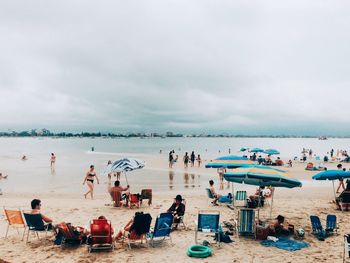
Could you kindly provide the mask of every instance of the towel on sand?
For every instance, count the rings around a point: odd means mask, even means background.
[[[261,243],[263,246],[270,247],[277,247],[277,248],[289,251],[293,251],[302,249],[310,246],[310,244],[306,242],[298,241],[295,240],[282,238],[275,242],[271,240],[265,240],[261,241]]]

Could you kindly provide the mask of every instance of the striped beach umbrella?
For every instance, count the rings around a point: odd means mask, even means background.
[[[298,180],[291,177],[286,173],[282,170],[269,167],[265,166],[253,166],[255,167],[238,168],[230,172],[225,173],[224,176],[225,180],[234,183],[242,183],[251,185],[255,185],[260,187],[264,186],[281,187],[292,188],[297,187],[301,187],[302,183]],[[272,190],[272,196],[270,212],[270,216],[271,218],[274,193]]]
[[[230,155],[231,156],[223,156],[216,159],[212,160],[205,165],[206,168],[230,168],[245,167],[249,167],[256,164],[254,162],[250,160],[246,157]]]
[[[106,173],[117,172],[124,172],[125,174],[126,180],[128,184],[126,173],[137,169],[141,169],[145,166],[145,162],[144,161],[133,158],[124,158],[114,162],[106,168]]]

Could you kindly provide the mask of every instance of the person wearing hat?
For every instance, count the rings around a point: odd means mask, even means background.
[[[183,202],[182,196],[181,195],[177,195],[175,198],[175,202],[172,205],[167,211],[168,213],[172,213],[174,217],[174,229],[176,229],[178,224],[179,224],[182,216],[184,215],[185,211],[185,205]]]

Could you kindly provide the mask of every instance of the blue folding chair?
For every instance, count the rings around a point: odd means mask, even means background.
[[[318,216],[311,215],[310,218],[311,223],[312,227],[312,232],[314,235],[318,235],[319,233],[323,231],[323,227]]]
[[[26,242],[28,242],[29,237],[29,233],[32,232],[36,235],[39,240],[39,232],[45,232],[45,237],[47,234],[48,230],[51,230],[52,226],[51,224],[44,224],[41,214],[33,214],[23,213],[24,217],[26,221],[27,227],[28,225],[27,232],[27,237]]]
[[[256,233],[255,211],[254,209],[244,208],[242,209],[240,209],[238,215],[238,233],[241,235],[251,235],[255,237]]]
[[[247,192],[245,191],[237,191],[235,196],[234,203],[235,206],[241,206],[246,207],[247,205]]]
[[[218,235],[217,241],[220,247],[220,236],[219,232],[221,228],[219,223],[220,217],[220,212],[218,211],[199,211],[198,214],[198,218],[197,225],[195,231],[195,243],[198,244],[198,232],[207,233],[214,233]]]
[[[327,214],[326,225],[326,229],[325,229],[328,235],[329,234],[337,233],[337,220],[336,215],[330,215],[332,214],[328,215]]]
[[[172,222],[173,224],[173,215],[170,213],[161,213],[156,219],[154,230],[148,234],[149,239],[150,237],[150,242],[151,246],[154,246],[155,241],[160,242],[164,241],[167,237],[170,238],[171,243],[172,243],[171,236],[170,237]]]

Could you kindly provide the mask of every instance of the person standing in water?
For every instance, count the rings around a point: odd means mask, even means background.
[[[201,161],[202,161],[199,153],[197,157],[198,167],[202,166],[201,165]]]
[[[51,162],[51,170],[54,170],[55,169],[55,165],[56,157],[54,153],[51,153],[50,164]]]
[[[95,177],[97,182],[99,185],[99,180],[95,171],[94,165],[90,165],[90,169],[89,170],[86,174],[83,184],[84,186],[85,182],[86,182],[88,186],[89,190],[89,191],[84,194],[85,199],[90,192],[91,198],[92,199],[93,199],[94,181]]]
[[[195,159],[195,154],[193,150],[190,157],[191,163],[191,167],[194,167]]]
[[[188,168],[189,157],[187,152],[185,152],[185,156],[183,158],[184,164],[184,168]]]

